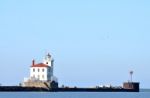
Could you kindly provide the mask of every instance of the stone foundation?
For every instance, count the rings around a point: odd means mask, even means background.
[[[37,82],[33,81],[35,82],[29,81],[27,82],[25,82],[21,85],[24,87],[36,87],[49,89],[56,88],[58,88],[58,83],[54,82],[55,81],[50,82],[46,82],[36,81]]]

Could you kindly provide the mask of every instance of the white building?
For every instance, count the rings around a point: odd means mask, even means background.
[[[53,81],[57,82],[57,77],[56,79],[53,75],[53,65],[54,67],[53,63],[54,61],[49,53],[45,56],[45,57],[43,61],[43,63],[40,63],[36,64],[34,59],[32,62],[32,64],[30,68],[30,80],[35,81],[36,80],[37,81],[41,81],[45,82],[49,81]]]

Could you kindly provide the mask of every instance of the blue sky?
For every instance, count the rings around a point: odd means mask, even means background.
[[[150,0],[78,0],[10,0],[1,0],[0,3],[0,65],[0,83],[3,85],[16,85],[20,82],[22,82],[24,77],[29,77],[29,67],[31,64],[32,59],[35,59],[37,63],[41,62],[46,52],[50,52],[55,60],[55,65],[54,74],[58,77],[60,85],[79,86],[93,86],[101,84],[105,84],[120,85],[125,81],[129,81],[129,70],[134,70],[133,81],[140,81],[142,88],[150,88],[150,79],[149,77],[150,73],[149,69],[150,69],[150,13]]]

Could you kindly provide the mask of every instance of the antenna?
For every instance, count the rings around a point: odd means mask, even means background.
[[[132,82],[133,71],[132,70],[128,73],[130,74],[130,80],[131,78],[130,82]]]

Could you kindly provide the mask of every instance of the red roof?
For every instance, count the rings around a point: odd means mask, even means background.
[[[48,67],[48,65],[41,63],[37,64],[35,64],[30,67]]]

